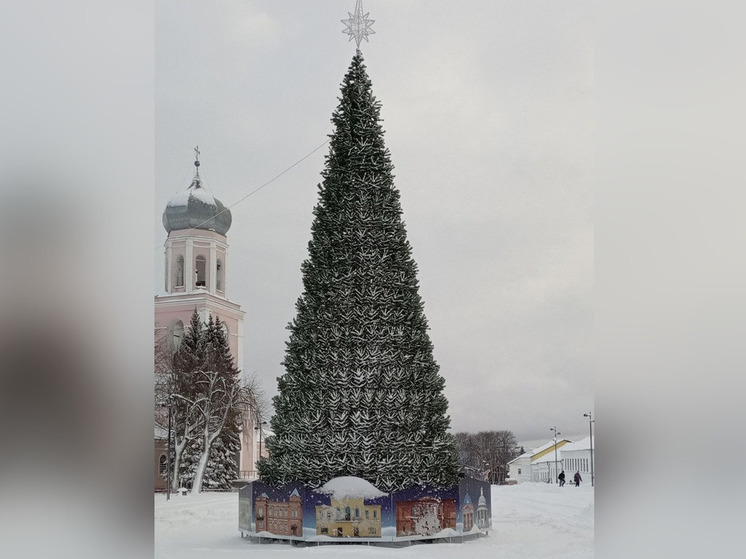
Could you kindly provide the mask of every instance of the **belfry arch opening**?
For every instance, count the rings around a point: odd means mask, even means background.
[[[206,287],[206,261],[205,257],[200,255],[196,257],[195,265],[196,283],[195,282],[196,287]]]
[[[224,285],[223,287],[224,279],[224,268],[222,260],[218,259],[216,263],[216,290],[220,292],[224,292]]]
[[[179,349],[183,339],[184,335],[184,326],[182,320],[175,320],[170,329],[169,343],[171,351],[175,353]]]
[[[175,282],[175,287],[184,287],[184,258],[182,255],[178,255],[176,259]]]

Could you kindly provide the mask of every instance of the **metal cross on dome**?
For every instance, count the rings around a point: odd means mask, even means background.
[[[360,43],[363,38],[368,42],[368,35],[376,33],[370,27],[376,20],[368,20],[368,13],[363,14],[362,0],[357,0],[354,14],[348,12],[349,19],[341,20],[347,28],[341,32],[350,35],[350,40],[355,39],[357,44],[359,50]]]

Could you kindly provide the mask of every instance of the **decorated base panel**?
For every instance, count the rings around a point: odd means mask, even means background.
[[[320,488],[312,489],[298,482],[276,488],[258,481],[249,483],[239,490],[239,530],[243,536],[316,542],[331,541],[386,542],[445,538],[477,534],[487,534],[491,527],[490,484],[469,478],[462,478],[457,486],[446,489],[437,489],[424,484],[388,494],[382,492],[367,481],[354,477],[340,477],[331,480]]]

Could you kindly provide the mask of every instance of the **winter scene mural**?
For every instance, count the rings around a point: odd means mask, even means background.
[[[261,481],[250,482],[239,490],[239,529],[242,535],[250,538],[316,542],[344,540],[369,541],[410,541],[424,539],[442,539],[465,535],[488,535],[490,528],[490,484],[470,479],[461,479],[458,485],[450,488],[439,488],[423,485],[389,493],[382,492],[364,479],[351,476],[341,476],[330,480],[318,489],[295,483],[275,488]],[[480,493],[480,509],[475,509],[468,495],[468,491]]]

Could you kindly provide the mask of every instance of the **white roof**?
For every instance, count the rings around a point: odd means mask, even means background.
[[[528,453],[531,457],[532,456],[541,452],[548,449],[553,448],[554,444],[554,440],[550,440],[550,441],[539,447],[534,449]],[[561,442],[561,439],[560,441],[557,442]]]
[[[555,453],[551,452],[532,462],[532,464],[547,463],[553,463],[555,460]],[[557,458],[557,462],[561,461],[562,457],[562,449],[558,449],[556,454]]]
[[[582,451],[590,449],[590,437],[586,437],[586,438],[574,443],[569,443],[557,449],[557,459],[558,461],[562,459],[563,452]],[[544,456],[532,462],[535,464],[540,463],[554,462],[555,458],[554,452],[550,452]]]
[[[586,437],[579,441],[572,443],[566,445],[561,448],[562,451],[569,452],[575,451],[590,450],[591,437]],[[594,447],[595,445],[595,436],[594,438]]]

